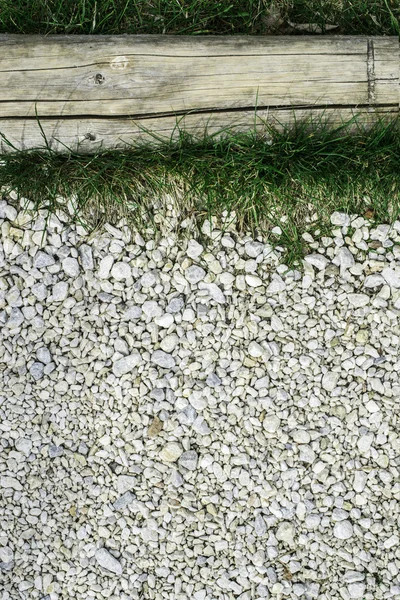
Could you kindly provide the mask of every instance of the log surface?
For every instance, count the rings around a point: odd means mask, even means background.
[[[89,153],[102,145],[106,148],[120,147],[146,137],[140,126],[146,127],[156,134],[170,138],[177,120],[182,117],[181,125],[191,131],[203,131],[206,121],[212,124],[212,131],[233,125],[245,129],[254,125],[256,106],[258,116],[266,120],[279,119],[281,123],[289,123],[295,116],[324,113],[330,122],[336,123],[356,112],[368,124],[381,115],[395,116],[399,111],[400,92],[399,81],[400,50],[398,37],[323,36],[161,36],[157,35],[87,36],[48,36],[0,35],[0,131],[19,148],[30,148],[44,143],[36,119],[36,111],[51,146],[62,151],[63,145]]]

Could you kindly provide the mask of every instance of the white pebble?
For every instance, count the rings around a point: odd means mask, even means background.
[[[117,575],[122,575],[123,570],[121,565],[119,561],[108,552],[104,547],[96,551],[95,557],[98,564],[105,569]]]
[[[333,530],[333,534],[337,539],[342,540],[347,540],[353,536],[353,527],[350,521],[346,520],[336,522]]]
[[[112,266],[111,271],[111,277],[118,281],[122,281],[127,279],[131,277],[132,272],[131,271],[131,267],[125,262],[117,262]]]

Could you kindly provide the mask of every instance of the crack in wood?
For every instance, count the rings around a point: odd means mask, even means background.
[[[235,113],[268,111],[271,110],[279,112],[289,110],[295,111],[300,110],[320,110],[324,109],[328,111],[344,109],[353,109],[354,111],[371,108],[369,103],[356,105],[342,104],[317,105],[317,104],[266,106],[258,106],[257,109],[253,106],[236,108],[215,108],[186,111],[182,111],[155,113],[108,115],[89,114],[75,115],[48,115],[41,117],[39,115],[39,121],[54,120],[65,121],[90,118],[113,121],[127,119],[142,120],[195,115],[212,115],[226,113]],[[37,116],[28,116],[24,117],[18,116],[0,116],[0,121],[7,120],[33,121],[37,120]],[[399,107],[397,103],[381,103],[378,108],[392,108],[399,112]]]
[[[376,100],[376,93],[375,82],[376,84],[375,75],[375,69],[374,42],[372,39],[368,39],[367,44],[367,65],[368,87],[368,99],[370,107],[368,111],[372,112],[375,110]]]

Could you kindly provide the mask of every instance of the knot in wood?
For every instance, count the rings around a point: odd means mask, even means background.
[[[95,75],[95,83],[100,85],[104,83],[105,79],[105,77],[100,73],[99,73]]]

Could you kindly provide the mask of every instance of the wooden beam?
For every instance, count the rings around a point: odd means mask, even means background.
[[[341,123],[357,113],[359,121],[368,125],[381,116],[392,118],[399,113],[400,92],[399,77],[400,55],[399,40],[395,37],[323,36],[232,36],[161,36],[157,35],[119,36],[29,36],[0,34],[0,131],[18,148],[32,148],[44,143],[36,118],[36,111],[50,146],[61,153],[66,147],[83,152],[91,152],[100,148],[120,148],[149,138],[143,127],[164,138],[177,135],[176,124],[180,119],[180,128],[202,135],[208,122],[208,133],[232,126],[244,131],[255,124],[261,132],[264,122],[287,124],[311,115],[325,118],[332,124]],[[4,142],[0,142],[1,150],[10,150]]]

